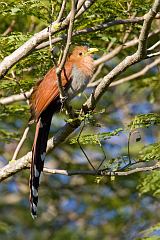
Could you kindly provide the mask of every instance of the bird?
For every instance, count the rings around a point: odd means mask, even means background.
[[[32,158],[30,170],[30,179],[29,183],[30,189],[30,204],[31,214],[34,220],[37,216],[38,192],[40,181],[40,175],[43,170],[46,153],[47,142],[51,123],[52,118],[54,113],[60,111],[62,104],[57,79],[56,71],[56,67],[52,67],[40,82],[35,86],[30,98],[30,102],[31,116],[32,121],[36,122],[36,126],[35,135],[32,148]],[[63,69],[61,73],[61,83],[68,101],[70,101],[76,96],[84,90],[92,76],[94,71],[93,53],[99,50],[96,48],[89,48],[86,46],[76,46],[73,50],[68,56]]]

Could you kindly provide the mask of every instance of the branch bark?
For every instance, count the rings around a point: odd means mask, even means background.
[[[63,175],[71,176],[76,175],[83,175],[100,176],[125,176],[141,172],[146,172],[155,170],[159,170],[160,168],[160,164],[158,163],[152,166],[148,166],[138,167],[130,170],[124,171],[117,171],[103,170],[103,169],[98,171],[90,170],[64,170],[54,169],[44,168],[44,173],[54,174]]]
[[[66,98],[64,90],[62,86],[61,77],[61,73],[64,67],[67,57],[68,52],[71,44],[72,35],[74,22],[76,11],[75,5],[75,1],[73,0],[70,2],[72,3],[71,10],[70,22],[69,25],[67,37],[66,46],[64,50],[63,55],[61,61],[59,65],[56,69],[56,71],[58,83],[59,90],[60,94],[60,98],[64,98],[65,99]],[[64,102],[65,108],[66,108],[68,113],[70,112],[69,109],[67,102],[64,99]]]
[[[88,34],[89,33],[98,31],[109,28],[110,27],[118,25],[130,24],[134,24],[143,22],[144,18],[144,15],[143,17],[139,17],[128,19],[123,19],[115,20],[105,23],[101,24],[91,27],[80,30],[78,30],[73,32],[73,37],[76,36],[84,34]],[[60,37],[55,38],[52,40],[52,44],[54,44],[63,40],[68,36],[64,34],[65,35],[58,36]],[[43,43],[38,45],[35,49],[35,50],[39,50],[41,49],[49,46],[49,41]],[[160,14],[159,15],[158,13],[157,18],[160,18]]]
[[[147,65],[140,71],[127,77],[123,78],[111,83],[110,87],[111,85],[111,87],[116,86],[120,84],[122,84],[129,81],[134,80],[137,78],[138,78],[144,75],[151,69],[159,64],[160,64],[160,58],[155,59],[152,63],[151,63]]]

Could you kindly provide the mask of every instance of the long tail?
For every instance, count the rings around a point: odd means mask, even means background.
[[[48,137],[49,132],[52,118],[52,114],[47,114],[49,115],[43,114],[42,114],[37,123],[36,128],[35,136],[32,151],[32,161],[31,165],[30,182],[30,202],[31,214],[33,218],[36,218],[37,216],[38,193],[39,184],[40,180],[40,175],[43,170],[44,165],[44,161],[46,153],[46,149]]]

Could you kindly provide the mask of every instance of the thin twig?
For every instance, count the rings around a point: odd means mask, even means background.
[[[147,52],[148,50],[148,52],[153,50],[159,46],[160,46],[160,40],[158,41],[153,45],[149,48],[148,48]]]
[[[62,99],[62,103],[63,103],[67,111],[69,116],[72,117],[73,117],[73,114],[72,114],[66,98],[66,95],[62,85],[61,77],[61,73],[63,69],[67,58],[67,53],[68,55],[69,48],[71,44],[72,35],[74,22],[76,10],[75,7],[75,0],[71,0],[71,12],[69,25],[67,37],[66,46],[64,50],[63,55],[61,61],[61,62],[57,68],[56,67],[57,81],[60,94],[60,98]]]
[[[10,95],[12,96],[1,98],[0,100],[0,104],[6,105],[9,104],[13,103],[13,102],[25,100],[27,98],[25,98],[23,93],[19,93],[21,94]],[[32,88],[30,91],[25,92],[26,97],[29,98],[33,90]]]
[[[141,172],[145,172],[149,171],[158,170],[160,169],[160,164],[158,163],[152,166],[137,167],[137,168],[126,171],[117,171],[103,170],[103,169],[98,171],[90,170],[66,170],[52,169],[44,168],[44,173],[54,174],[63,175],[71,176],[74,175],[82,175],[105,176],[125,176]]]
[[[26,129],[25,129],[21,139],[17,146],[12,158],[12,162],[13,161],[16,159],[19,152],[26,138],[30,128],[29,125],[28,125]],[[15,74],[14,71],[11,71],[11,72],[13,78],[20,87],[21,95],[22,93],[25,99],[27,104],[29,105],[29,101],[27,96],[26,95],[26,94],[21,87],[21,86],[18,80],[17,79]]]
[[[99,171],[104,162],[107,158],[106,154],[102,145],[100,141],[99,142],[100,146],[102,150],[104,157],[100,163],[97,169],[95,170]]]
[[[29,106],[29,101],[27,96],[26,96],[25,92],[22,88],[20,83],[16,77],[15,73],[13,72],[15,71],[11,71],[11,72],[13,79],[20,88],[21,95],[22,94],[23,94],[26,101]]]
[[[80,0],[77,6],[77,9],[78,11],[75,17],[77,18],[85,12],[95,1],[96,0],[91,0],[83,1],[85,0]]]
[[[144,18],[144,16],[142,17],[137,17],[134,19],[123,19],[115,20],[105,23],[96,25],[96,26],[91,27],[80,30],[74,31],[72,35],[73,37],[78,35],[87,34],[93,32],[95,32],[112,27],[118,25],[130,24],[134,24],[138,23],[143,22]],[[56,38],[52,39],[52,44],[54,44],[65,39],[66,39],[67,35],[64,34]],[[42,43],[36,46],[35,49],[35,50],[39,50],[41,49],[49,46],[49,41]],[[160,30],[157,30],[157,32],[160,32]],[[160,15],[157,16],[160,18]],[[135,45],[134,42],[133,44]],[[138,39],[137,40],[138,42]]]
[[[77,138],[77,142],[81,150],[85,156],[88,162],[94,171],[96,170],[92,163],[85,152],[81,145],[80,141],[80,137],[84,129],[85,125],[85,120],[84,118],[83,124],[81,128]]]
[[[24,142],[27,137],[30,127],[29,124],[26,129],[25,129],[21,139],[17,146],[12,158],[12,161],[16,160],[18,154]]]
[[[14,20],[12,20],[10,25],[5,31],[2,35],[2,36],[6,36],[13,31],[14,25],[15,27],[16,21]]]
[[[145,75],[148,71],[159,64],[160,64],[160,58],[155,59],[152,63],[151,63],[147,65],[140,71],[124,78],[118,80],[110,84],[110,87],[116,86],[127,82],[133,80],[134,80],[140,77]]]
[[[57,20],[58,24],[60,22],[62,17],[65,10],[67,0],[63,0],[59,14]]]
[[[160,50],[159,52],[148,54],[147,53],[147,58],[151,58],[157,56],[159,56],[160,54]]]

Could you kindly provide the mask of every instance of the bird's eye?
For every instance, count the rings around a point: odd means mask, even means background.
[[[81,53],[80,51],[79,56],[82,56],[82,52]]]

